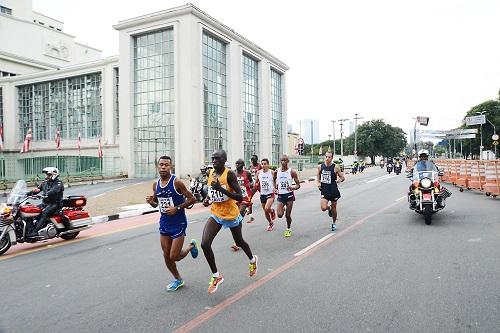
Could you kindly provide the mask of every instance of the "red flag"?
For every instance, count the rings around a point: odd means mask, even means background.
[[[81,134],[79,130],[78,135],[77,145],[79,152],[81,148]]]
[[[61,137],[60,130],[58,129],[56,130],[55,141],[56,145],[56,149],[59,150],[61,149]]]
[[[103,158],[103,153],[101,141],[101,138],[99,138],[98,151],[98,156],[99,158]]]
[[[20,152],[23,153],[29,152],[30,147],[30,143],[32,139],[32,130],[30,127],[25,137],[25,139],[22,147]]]

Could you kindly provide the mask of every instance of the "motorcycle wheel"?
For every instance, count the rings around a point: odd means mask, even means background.
[[[61,235],[60,237],[65,240],[71,240],[77,237],[80,232],[78,231],[76,231],[76,232],[68,234]]]
[[[426,225],[430,225],[432,222],[432,206],[428,205],[426,206],[424,206],[423,210],[424,220],[425,218],[425,223]]]
[[[0,241],[0,255],[2,255],[9,250],[11,246],[11,242],[9,237],[7,236],[9,235],[5,235]]]

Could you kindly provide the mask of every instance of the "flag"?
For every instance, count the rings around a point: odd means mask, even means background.
[[[25,137],[23,145],[21,149],[20,153],[24,153],[29,152],[30,147],[30,143],[32,139],[32,130],[30,127]]]
[[[61,136],[60,131],[58,128],[56,131],[55,137],[56,149],[59,150],[61,149]]]
[[[323,150],[321,145],[319,151],[319,155],[322,155],[323,154]]]
[[[81,134],[79,130],[78,134],[77,145],[79,152],[81,148]]]
[[[103,157],[103,153],[101,141],[101,138],[99,138],[98,151],[98,157],[102,159]]]

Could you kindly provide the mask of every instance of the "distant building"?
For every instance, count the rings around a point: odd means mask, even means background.
[[[300,134],[306,144],[317,143],[319,143],[319,139],[320,135],[319,130],[319,120],[315,119],[304,119],[300,121],[299,120],[300,126]]]
[[[288,132],[288,142],[286,154],[291,155],[298,155],[297,148],[299,138],[300,137],[298,133]]]

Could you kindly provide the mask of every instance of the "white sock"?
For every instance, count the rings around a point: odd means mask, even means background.
[[[220,277],[219,276],[219,272],[215,272],[217,273],[213,273],[212,276],[216,278]]]
[[[254,255],[250,261],[251,264],[252,262],[252,264],[256,262],[255,256]]]

